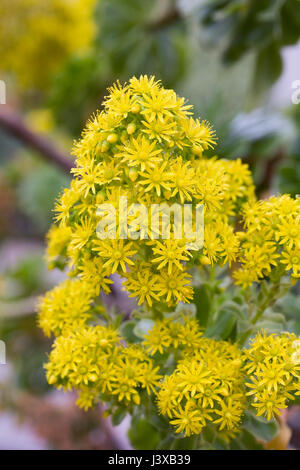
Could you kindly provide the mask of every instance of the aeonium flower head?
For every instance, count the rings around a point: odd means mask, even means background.
[[[121,85],[118,81],[111,89],[103,104],[103,110],[93,115],[83,132],[82,137],[74,146],[75,164],[71,186],[63,192],[56,205],[56,226],[50,230],[48,255],[51,265],[66,263],[72,270],[72,275],[78,275],[95,290],[98,296],[100,291],[109,292],[109,274],[116,273],[126,277],[126,288],[140,303],[175,305],[180,301],[189,302],[193,296],[187,269],[192,262],[191,247],[187,248],[184,230],[181,235],[176,232],[175,213],[172,208],[189,204],[194,208],[203,205],[207,235],[203,248],[199,248],[198,260],[206,258],[210,264],[232,262],[236,259],[239,241],[232,228],[232,221],[244,202],[253,199],[253,186],[247,165],[206,157],[206,152],[216,144],[215,134],[208,122],[192,117],[191,107],[172,90],[168,90],[152,77],[132,77],[128,84]],[[106,216],[105,207],[113,206],[114,211],[103,233],[99,237],[99,220]],[[148,262],[144,282],[136,272],[135,265]],[[160,208],[163,203],[171,215],[167,227],[161,215]],[[157,224],[153,228],[153,217],[158,215]],[[99,205],[104,208],[100,214]],[[237,167],[239,176],[234,172]]]
[[[108,404],[106,412],[118,420],[125,413],[153,417],[165,437],[174,433],[184,436],[213,435],[227,442],[243,431],[243,424],[253,412],[270,420],[299,393],[299,343],[295,335],[287,333],[273,335],[259,334],[249,340],[248,349],[242,348],[246,338],[256,332],[255,323],[264,311],[267,298],[247,322],[247,305],[251,283],[276,275],[279,279],[286,273],[299,278],[299,199],[284,195],[257,202],[249,169],[240,160],[230,161],[207,155],[217,140],[208,122],[191,116],[191,107],[172,90],[167,90],[153,77],[132,78],[126,85],[114,84],[104,101],[103,110],[92,117],[78,142],[74,144],[75,166],[70,188],[64,190],[56,205],[56,222],[49,231],[47,256],[51,266],[67,267],[69,278],[46,294],[39,304],[39,323],[47,335],[57,335],[46,366],[48,382],[59,388],[74,389],[79,393],[77,404],[85,410],[99,402]],[[137,298],[138,308],[128,323],[115,311],[103,311],[100,294],[109,294],[115,272],[121,275],[129,295]],[[177,230],[182,206],[197,209],[201,206],[205,236],[202,245],[184,230]],[[218,276],[228,275],[224,264],[233,270],[233,279],[242,288],[232,286],[227,278],[223,288],[209,265],[221,264]],[[203,304],[199,286],[199,268],[207,286]],[[203,234],[203,224],[200,228],[189,210],[188,215],[192,230]],[[198,287],[195,305],[174,307],[179,303],[193,302],[194,285]],[[234,302],[224,302],[238,292]],[[226,323],[227,306],[230,320]]]

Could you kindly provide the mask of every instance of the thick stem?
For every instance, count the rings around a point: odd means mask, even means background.
[[[69,172],[73,165],[72,159],[59,150],[49,141],[43,137],[29,129],[18,114],[11,112],[0,111],[0,127],[12,136],[19,140],[24,144],[41,154],[44,158]]]
[[[273,304],[276,299],[276,295],[280,286],[280,280],[272,286],[265,300],[259,308],[256,313],[251,322],[254,326],[261,317],[267,308]]]
[[[263,303],[259,307],[256,313],[252,319],[250,325],[253,325],[249,329],[242,334],[238,341],[239,345],[244,346],[249,336],[253,333],[253,329],[256,324],[262,316],[268,307],[272,305],[278,297],[278,293],[280,288],[281,282],[281,276],[274,284],[270,289]],[[249,315],[252,316],[253,308],[254,304],[252,303],[249,310]],[[248,296],[248,303],[250,303],[250,296]]]

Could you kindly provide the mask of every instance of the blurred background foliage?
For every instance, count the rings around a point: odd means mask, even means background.
[[[292,103],[293,81],[300,80],[300,0],[43,0],[0,0],[0,79],[6,82],[6,105],[0,105],[0,338],[5,340],[8,346],[9,378],[2,379],[4,367],[0,366],[0,408],[20,413],[28,422],[28,408],[45,406],[44,415],[54,412],[61,416],[64,406],[53,412],[53,402],[47,409],[46,399],[51,393],[44,379],[43,364],[49,344],[36,327],[34,309],[36,298],[57,282],[60,272],[48,273],[43,262],[44,238],[52,219],[52,209],[56,197],[69,180],[68,172],[52,158],[53,152],[43,152],[36,142],[40,138],[47,146],[69,156],[73,138],[78,138],[88,117],[100,107],[107,88],[116,80],[125,81],[133,75],[152,74],[163,81],[164,87],[171,87],[194,104],[196,114],[212,122],[218,137],[217,154],[227,158],[242,158],[252,169],[260,198],[279,191],[297,195],[300,187],[300,104]],[[73,405],[68,410],[68,443],[54,426],[48,433],[41,429],[38,413],[31,425],[46,438],[46,445],[57,447],[70,446],[75,432],[78,446],[110,445],[100,438],[93,444],[89,433],[95,433],[95,415],[89,415],[82,430],[75,427],[84,420]],[[284,312],[295,329],[300,329],[299,293],[296,288],[278,304],[278,312]],[[11,118],[12,125],[6,126],[7,115]],[[31,137],[26,137],[28,129]]]

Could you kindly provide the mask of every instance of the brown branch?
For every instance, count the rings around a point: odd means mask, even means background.
[[[267,192],[267,197],[270,190],[274,181],[278,167],[278,166],[284,157],[284,153],[282,149],[279,149],[275,154],[266,161],[264,168],[263,174],[260,182],[257,186],[257,193],[259,196]]]
[[[73,165],[72,159],[59,150],[47,139],[29,129],[19,115],[13,112],[0,111],[0,127],[9,134],[40,154],[41,156],[65,170],[70,171]]]
[[[155,21],[149,24],[148,25],[147,29],[151,32],[155,32],[159,30],[167,27],[175,23],[181,19],[181,15],[179,10],[175,7],[173,7],[162,17]]]
[[[37,297],[34,296],[14,301],[6,302],[0,302],[0,319],[15,318],[24,316],[33,315],[35,311],[35,309],[37,302]]]

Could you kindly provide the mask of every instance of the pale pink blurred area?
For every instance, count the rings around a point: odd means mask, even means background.
[[[0,415],[0,450],[46,450],[48,447],[46,441],[35,433],[32,427],[27,424],[18,422],[18,419],[13,415],[3,411]]]

